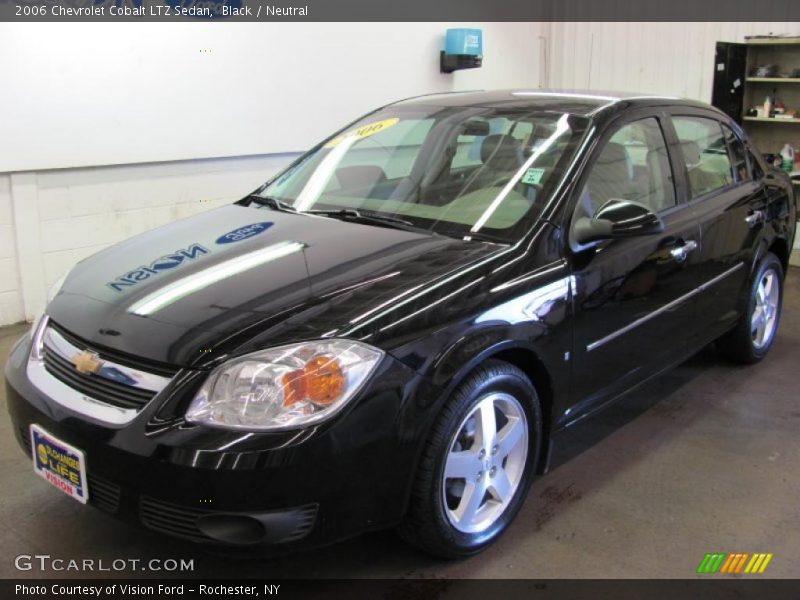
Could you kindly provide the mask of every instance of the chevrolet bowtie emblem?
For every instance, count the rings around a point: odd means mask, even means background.
[[[77,371],[83,374],[95,374],[99,371],[103,364],[103,360],[99,359],[98,354],[87,351],[83,351],[74,355],[71,360]]]

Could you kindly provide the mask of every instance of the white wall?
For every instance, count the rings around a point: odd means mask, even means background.
[[[10,94],[0,94],[0,170],[0,325],[32,318],[42,307],[47,290],[74,262],[120,240],[165,223],[237,199],[268,178],[296,154],[367,110],[400,98],[426,93],[469,89],[538,86],[542,53],[541,24],[478,23],[484,34],[485,59],[483,68],[440,75],[437,57],[447,23],[330,24],[321,32],[319,24],[214,24],[166,25],[160,24],[0,24],[0,83]],[[186,47],[211,46],[213,56],[236,51],[221,81],[199,76],[193,57],[187,72],[174,68],[182,47],[169,38],[174,34]],[[143,81],[142,68],[120,56],[128,51],[148,62],[158,56],[172,80]],[[202,101],[202,94],[223,91],[227,101],[212,104]],[[297,109],[312,99],[314,105],[298,120]],[[147,83],[148,94],[136,94],[132,88]],[[29,89],[57,96],[38,98]],[[125,83],[124,65],[135,83]],[[288,25],[294,35],[278,33]],[[180,130],[186,135],[177,142],[173,138]],[[205,126],[206,119],[216,122],[215,128]],[[77,80],[62,75],[66,68]],[[133,104],[140,112],[127,110]]]
[[[551,86],[562,88],[605,90],[650,93],[678,96],[710,102],[713,79],[715,46],[716,41],[743,42],[746,35],[793,33],[800,36],[800,23],[631,23],[575,22],[577,23],[551,23],[550,50],[552,60],[549,66]]]
[[[484,69],[447,76],[439,73],[439,52],[448,23],[270,23],[179,23],[171,24],[113,23],[46,23],[0,24],[0,82],[10,93],[0,94],[0,115],[14,115],[13,119],[0,119],[0,139],[11,142],[0,145],[0,172],[250,155],[299,151],[370,109],[403,97],[486,85],[527,85],[538,82],[533,66],[537,24],[481,23],[488,55]]]
[[[13,223],[13,215],[10,191],[10,176],[6,174],[0,174],[0,325],[17,322],[25,319],[20,294],[20,286],[19,271],[16,253],[16,238]]]

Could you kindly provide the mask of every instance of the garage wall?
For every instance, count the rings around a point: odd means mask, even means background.
[[[320,132],[330,132],[376,106],[408,96],[490,84],[527,85],[538,82],[532,69],[538,24],[478,23],[484,33],[486,60],[483,69],[451,75],[439,74],[439,55],[446,29],[456,23],[211,23],[170,24],[105,23],[100,27],[93,23],[0,23],[0,82],[14,94],[0,94],[0,114],[15,116],[0,123],[0,138],[15,143],[0,145],[0,172],[263,154],[303,150],[317,141]],[[30,136],[31,131],[46,132],[46,137]]]
[[[19,292],[20,285],[19,278],[19,271],[16,256],[16,241],[13,223],[13,216],[10,192],[10,176],[6,174],[0,174],[0,325],[24,320],[24,314]]]
[[[566,88],[643,92],[677,96],[709,102],[711,98],[715,45],[717,41],[743,42],[746,35],[793,33],[800,36],[800,23],[632,23],[574,22],[576,23],[551,23],[549,79],[552,86]]]
[[[239,198],[269,177],[310,144],[304,137],[301,148],[285,135],[265,153],[177,160],[123,164],[100,164],[56,169],[40,168],[0,172],[0,325],[33,318],[42,309],[48,288],[76,261],[130,236]],[[251,68],[236,67],[239,79],[233,82],[238,93],[253,87],[253,77],[271,81],[273,95],[288,103],[299,91],[282,89],[286,56],[296,52],[316,55],[293,80],[307,86],[315,95],[319,109],[309,112],[302,124],[308,140],[318,140],[365,111],[399,98],[426,93],[469,89],[538,86],[544,25],[527,23],[476,23],[484,31],[485,67],[448,75],[438,73],[438,53],[447,23],[380,24],[343,24],[341,46],[347,47],[346,38],[383,36],[382,52],[350,53],[340,64],[330,52],[330,35],[314,48],[319,25],[295,25],[295,38],[273,35],[268,23],[255,25],[214,23],[190,25],[203,41],[213,31],[230,30],[226,35],[256,36],[251,53],[244,52]],[[54,128],[61,122],[73,128],[73,144],[81,144],[102,125],[120,148],[141,142],[135,129],[97,123],[97,111],[74,108],[95,106],[116,107],[120,102],[103,82],[104,74],[111,75],[118,61],[102,59],[92,65],[98,86],[69,86],[69,103],[48,102],[47,119],[33,120],[25,130],[25,145],[34,140],[43,157],[48,154],[48,143],[64,136]],[[137,24],[133,27],[115,27],[115,48],[133,48],[178,28]],[[287,120],[282,111],[266,111],[251,123],[261,137],[268,138],[272,127]],[[6,89],[8,63],[18,60],[2,43],[10,25],[0,24],[0,83]],[[64,34],[37,38],[37,55],[64,53]],[[336,69],[342,70],[342,86],[315,87]],[[37,80],[59,75],[54,70],[62,62],[40,64]],[[189,97],[173,106],[160,105],[159,110],[174,116],[192,103]],[[141,131],[141,136],[153,138],[152,156],[161,155],[158,130]],[[2,149],[9,153],[23,144],[18,138],[3,136]],[[0,112],[0,130],[10,131],[13,112]],[[67,149],[60,150],[61,160],[75,158]],[[236,101],[224,104],[225,111],[237,111]],[[105,153],[124,163],[125,153]],[[229,78],[225,89],[235,98]],[[239,114],[240,125],[252,125]],[[62,30],[76,32],[72,24]],[[204,133],[202,121],[195,128]],[[210,79],[204,85],[215,86]]]

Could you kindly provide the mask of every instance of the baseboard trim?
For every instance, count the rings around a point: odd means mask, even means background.
[[[792,254],[791,252],[789,264],[792,266],[800,266],[800,249],[793,249]]]

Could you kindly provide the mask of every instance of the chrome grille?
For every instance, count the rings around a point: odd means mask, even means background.
[[[130,408],[141,409],[157,392],[135,388],[92,374],[82,374],[78,372],[73,364],[45,345],[44,350],[44,363],[48,372],[58,379],[76,390],[103,402],[124,408]]]
[[[177,370],[161,364],[153,364],[119,352],[93,346],[61,328],[44,317],[36,332],[27,371],[31,382],[54,401],[76,411],[99,420],[117,424],[123,424],[131,421],[145,405],[167,386]]]
[[[129,354],[102,347],[104,348],[93,348],[101,357],[107,360],[138,370],[169,378],[173,377],[177,373],[177,368],[156,361],[152,361],[133,356]],[[80,348],[90,349],[93,345],[70,332],[66,330],[51,319],[48,323],[48,327],[56,331],[68,342],[73,346]]]

